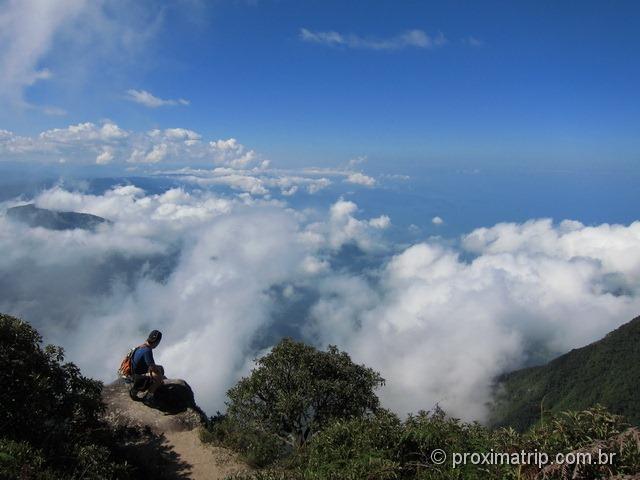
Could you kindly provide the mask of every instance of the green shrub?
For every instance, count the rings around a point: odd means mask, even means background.
[[[29,478],[35,480],[57,480],[58,476],[56,472],[45,468],[45,459],[41,451],[32,447],[28,442],[17,442],[5,439],[0,439],[0,478]]]
[[[303,479],[298,472],[278,469],[270,469],[266,470],[248,473],[240,473],[231,475],[226,477],[225,480],[303,480]]]
[[[561,465],[549,465],[542,469],[532,465],[523,466],[520,470],[524,478],[544,478],[549,480],[571,478],[601,478],[625,474],[637,474],[640,470],[640,430],[633,428],[620,416],[611,413],[605,408],[599,405],[579,412],[572,411],[553,414],[543,422],[523,434],[519,434],[509,427],[497,430],[495,436],[498,450],[512,452],[524,451],[529,452],[544,452],[552,457],[559,453],[589,453],[596,459],[599,452],[615,453],[612,464],[602,465],[578,465],[564,470]]]
[[[491,433],[488,429],[476,422],[470,423],[465,423],[455,418],[447,416],[444,411],[437,407],[431,412],[422,410],[415,415],[409,415],[404,423],[402,436],[399,446],[399,451],[405,476],[409,478],[432,479],[470,479],[501,478],[502,473],[500,468],[490,468],[486,466],[469,465],[460,465],[454,468],[451,461],[454,453],[474,452],[481,453],[490,452],[494,446]],[[436,450],[441,450],[445,452],[447,461],[440,465],[433,462],[430,455]]]
[[[368,368],[353,363],[348,355],[331,345],[327,351],[319,351],[312,347],[289,339],[284,339],[268,354],[256,361],[257,365],[249,377],[241,379],[238,384],[229,390],[228,415],[242,430],[262,432],[279,437],[284,442],[296,447],[303,445],[310,436],[319,431],[334,420],[358,417],[377,408],[380,402],[373,390],[385,382],[378,373]]]
[[[375,415],[347,420],[338,420],[316,435],[309,443],[305,451],[300,453],[303,464],[304,478],[321,480],[328,479],[360,480],[358,479],[387,480],[400,478],[401,470],[399,459],[399,446],[402,435],[402,425],[398,417],[388,411],[380,411]]]
[[[210,443],[230,448],[240,453],[245,461],[252,467],[260,468],[272,464],[285,456],[290,451],[290,447],[285,444],[281,439],[274,435],[265,432],[240,428],[238,424],[228,417],[223,415],[219,415],[211,418],[208,427],[200,431],[200,439],[206,443]]]
[[[0,400],[0,425],[2,429],[2,468],[22,468],[41,472],[37,478],[47,478],[48,472],[56,472],[58,478],[126,478],[128,471],[125,464],[111,453],[117,442],[113,432],[100,418],[104,408],[101,398],[102,383],[82,376],[75,364],[65,362],[62,348],[51,346],[41,347],[42,338],[35,329],[25,322],[11,316],[0,314]]]

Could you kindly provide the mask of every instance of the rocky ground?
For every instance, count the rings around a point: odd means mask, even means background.
[[[251,470],[232,451],[202,443],[199,437],[199,431],[206,417],[193,403],[189,406],[172,405],[171,413],[147,407],[141,402],[136,402],[131,399],[128,392],[128,385],[120,380],[104,387],[102,395],[107,406],[106,419],[115,426],[129,428],[131,440],[123,447],[128,455],[144,465],[143,477],[166,479],[221,480],[230,475]],[[172,393],[189,386],[181,381],[171,381],[170,385],[176,386]],[[183,400],[187,395],[178,395]],[[168,387],[168,392],[174,387]]]

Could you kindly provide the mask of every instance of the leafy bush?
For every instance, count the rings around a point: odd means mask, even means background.
[[[450,462],[440,465],[434,464],[429,456],[436,449],[442,449],[450,460],[453,452],[475,451],[480,452],[490,451],[492,444],[491,432],[477,423],[467,424],[446,416],[442,410],[437,408],[434,412],[420,412],[402,422],[392,413],[382,411],[375,415],[357,419],[336,422],[314,437],[300,456],[305,458],[299,471],[304,479],[325,480],[336,479],[355,480],[363,478],[374,480],[411,479],[483,479],[490,477],[490,472],[472,465],[452,468]],[[496,470],[494,478],[501,478]]]
[[[552,415],[525,433],[509,428],[493,430],[477,423],[466,423],[448,416],[438,408],[431,412],[422,411],[402,421],[395,415],[380,408],[374,389],[384,382],[377,373],[363,366],[354,365],[346,354],[331,346],[327,352],[319,352],[311,347],[287,339],[282,341],[271,353],[257,361],[258,367],[229,391],[228,416],[218,416],[206,432],[207,439],[242,451],[254,466],[270,466],[257,472],[235,475],[234,480],[460,480],[464,479],[517,480],[552,480],[606,478],[615,475],[637,474],[640,470],[640,430],[631,427],[620,417],[599,406],[586,410]],[[544,452],[552,461],[556,454],[595,453],[599,451],[617,453],[611,465],[519,465],[517,461],[503,459],[504,464],[472,463],[453,466],[454,453],[482,455]],[[448,459],[440,465],[432,460],[432,452],[442,450]]]
[[[218,414],[210,419],[208,428],[200,430],[200,438],[202,442],[221,445],[241,453],[244,459],[250,466],[260,468],[272,464],[286,455],[290,449],[275,435],[260,431],[243,429],[227,416]]]
[[[541,470],[534,465],[525,466],[520,470],[524,478],[546,478],[551,479],[608,477],[617,474],[632,474],[640,472],[640,430],[631,427],[621,416],[612,414],[602,406],[598,405],[593,408],[578,412],[572,411],[554,414],[522,435],[509,428],[500,429],[496,433],[497,450],[512,452],[526,451],[531,452],[537,451],[544,452],[551,457],[559,453],[565,454],[588,453],[597,459],[598,451],[615,453],[612,465],[593,465],[549,465]]]
[[[29,472],[37,472],[33,478],[48,478],[49,472],[57,478],[125,478],[129,472],[126,466],[111,453],[116,444],[113,433],[100,418],[105,406],[101,400],[101,383],[82,376],[78,368],[72,363],[63,363],[64,356],[62,348],[51,346],[41,347],[42,339],[38,332],[25,322],[11,316],[0,314],[0,380],[0,427],[0,458],[3,472],[15,472],[19,468]]]
[[[52,470],[45,468],[45,459],[41,451],[34,448],[26,442],[17,442],[0,438],[0,478],[28,478],[36,480],[56,480],[59,476]]]
[[[401,473],[399,449],[403,433],[402,424],[398,417],[388,411],[380,411],[375,415],[347,420],[338,420],[318,434],[309,442],[306,451],[300,453],[303,473],[305,478],[314,479],[339,479],[349,480],[370,479],[383,480],[399,478]]]
[[[609,478],[615,475],[630,475],[640,473],[640,430],[628,427],[621,418],[611,414],[600,406],[580,412],[568,412],[549,418],[545,424],[523,434],[511,429],[490,430],[476,423],[465,423],[447,416],[439,409],[410,416],[403,422],[391,413],[381,410],[374,415],[346,420],[337,420],[318,433],[301,449],[294,451],[292,457],[279,468],[238,476],[235,480],[420,480],[458,480],[469,479],[510,480],[555,480]],[[545,452],[552,461],[556,453],[591,453],[596,459],[599,450],[616,454],[611,465],[594,465],[549,464],[545,466],[509,464],[500,465],[472,464],[452,466],[453,453],[498,453]],[[430,453],[441,448],[449,459],[441,465],[434,464]]]
[[[399,446],[399,454],[402,460],[403,469],[405,478],[436,479],[469,479],[502,478],[502,472],[500,467],[491,468],[487,466],[467,465],[459,465],[454,468],[451,461],[454,453],[467,452],[474,452],[481,453],[490,452],[494,446],[491,432],[485,427],[476,422],[470,423],[464,423],[458,419],[447,416],[444,411],[437,407],[432,412],[422,411],[415,415],[409,415],[403,426],[403,431]],[[444,451],[448,460],[441,465],[435,464],[431,459],[431,455],[434,450],[440,450]]]
[[[241,379],[236,386],[229,390],[228,417],[241,430],[260,432],[278,437],[283,442],[295,447],[303,445],[312,434],[319,431],[334,420],[358,417],[377,408],[379,402],[374,390],[384,382],[378,373],[368,368],[353,363],[348,355],[331,346],[324,352],[290,339],[284,339],[268,354],[257,360],[257,366],[248,377]]]

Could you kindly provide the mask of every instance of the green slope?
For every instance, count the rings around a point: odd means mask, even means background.
[[[510,426],[522,431],[541,419],[541,412],[585,409],[599,403],[609,408],[612,412],[624,415],[633,424],[640,425],[640,316],[630,322],[609,333],[601,340],[563,355],[545,365],[514,371],[499,378],[490,423],[496,426]]]

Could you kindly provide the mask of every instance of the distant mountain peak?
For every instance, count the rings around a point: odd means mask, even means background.
[[[92,214],[69,211],[56,211],[37,207],[32,203],[13,207],[7,210],[7,216],[13,220],[29,225],[31,227],[40,227],[52,230],[71,230],[76,229],[91,230],[95,230],[99,225],[112,222],[104,218]]]

